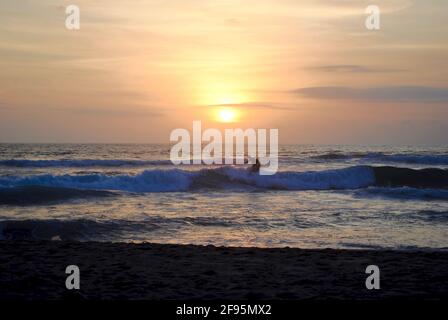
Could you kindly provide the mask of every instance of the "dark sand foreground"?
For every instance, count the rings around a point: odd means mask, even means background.
[[[324,250],[232,248],[146,244],[51,242],[18,242],[0,241],[0,299],[207,299],[333,299],[337,300],[356,299],[366,300],[375,299],[448,299],[448,252],[408,252],[386,251]],[[381,290],[367,290],[365,286],[365,267],[372,264],[379,265],[381,272]],[[81,289],[69,291],[65,287],[65,267],[72,264],[78,265],[81,271]]]

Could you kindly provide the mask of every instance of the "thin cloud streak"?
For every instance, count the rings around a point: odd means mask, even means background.
[[[164,117],[165,114],[157,111],[147,110],[138,110],[126,108],[86,108],[48,108],[49,111],[66,112],[78,114],[83,115],[111,116],[126,117]]]
[[[414,86],[393,86],[391,87],[374,87],[366,88],[344,87],[310,87],[293,90],[292,93],[302,97],[314,99],[330,99],[353,100],[380,101],[403,102],[424,102],[429,103],[448,102],[448,88],[444,87]]]
[[[258,102],[249,102],[245,103],[239,103],[219,104],[207,105],[207,107],[235,107],[244,109],[245,108],[252,108],[257,109],[255,108],[263,109],[284,110],[291,110],[291,108],[284,106],[280,106],[281,104],[285,105],[282,103],[278,103]]]
[[[320,66],[315,66],[304,68],[307,70],[324,72],[335,73],[380,73],[401,72],[405,70],[401,69],[387,68],[372,67],[360,65],[322,65]]]

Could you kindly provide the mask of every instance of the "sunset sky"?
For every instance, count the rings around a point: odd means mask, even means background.
[[[448,1],[442,0],[126,0],[2,0],[0,7],[0,142],[168,142],[171,129],[192,127],[192,120],[203,120],[203,127],[279,128],[280,143],[357,144],[435,144],[448,142]],[[365,28],[365,7],[375,3],[381,10],[381,30],[371,32]],[[73,32],[65,28],[65,6],[77,4],[81,11],[81,29]],[[236,121],[224,123],[219,121],[234,116]]]

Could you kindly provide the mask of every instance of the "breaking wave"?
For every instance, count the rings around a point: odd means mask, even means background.
[[[115,190],[133,192],[179,192],[206,188],[219,189],[227,189],[235,187],[249,187],[269,189],[292,190],[315,190],[338,189],[349,189],[365,187],[371,185],[375,180],[373,170],[365,165],[343,169],[329,170],[314,172],[280,172],[271,176],[265,176],[253,174],[242,168],[224,167],[213,169],[204,169],[197,171],[187,171],[178,169],[162,170],[146,170],[136,175],[118,175],[96,174],[74,175],[67,174],[63,175],[53,175],[49,174],[26,176],[8,176],[0,178],[0,188],[14,188],[28,186],[42,186],[56,188],[70,188],[86,190]]]
[[[302,172],[279,172],[274,175],[266,176],[250,173],[247,169],[225,166],[219,168],[190,171],[177,169],[157,170],[146,170],[134,175],[129,174],[113,175],[96,173],[86,174],[71,174],[57,175],[47,174],[23,176],[6,176],[0,177],[0,204],[21,205],[41,204],[71,199],[116,196],[120,192],[144,193],[159,192],[188,192],[204,190],[237,190],[243,192],[260,190],[335,190],[362,189],[373,187],[380,191],[365,190],[366,194],[388,194],[395,197],[407,197],[413,194],[417,197],[445,199],[448,191],[448,170],[438,169],[423,169],[419,170],[406,168],[388,167],[355,166],[342,169]],[[417,190],[410,192],[406,189],[389,190],[402,187],[408,187]],[[438,193],[432,189],[439,189]]]

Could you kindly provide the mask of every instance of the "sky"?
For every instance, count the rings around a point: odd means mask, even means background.
[[[178,128],[191,129],[193,120],[201,120],[204,128],[277,128],[281,143],[317,144],[446,144],[448,135],[448,1],[444,0],[101,0],[2,0],[0,4],[0,142],[55,142],[168,143],[171,130]],[[69,30],[65,27],[66,7],[72,3],[80,7],[80,30]],[[380,30],[367,30],[365,8],[372,3],[380,8]],[[223,109],[226,113],[231,122],[224,122]]]

